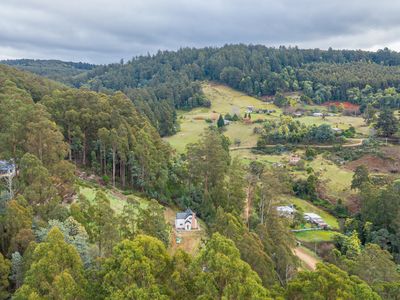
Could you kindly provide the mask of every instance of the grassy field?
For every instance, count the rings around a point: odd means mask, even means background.
[[[263,155],[252,153],[251,149],[239,149],[241,150],[237,150],[230,152],[233,157],[237,157],[241,158],[244,163],[247,164],[254,160],[268,164],[272,165],[274,163],[286,163],[289,161],[290,153],[286,153],[279,155],[275,154],[269,155]],[[296,154],[301,155],[305,152],[302,150],[298,150],[297,149]]]
[[[252,120],[271,118],[278,118],[282,111],[274,105],[265,103],[253,97],[249,96],[223,85],[208,83],[203,83],[203,90],[207,98],[211,100],[211,108],[197,108],[190,111],[178,111],[178,120],[180,124],[180,131],[173,136],[164,138],[179,152],[184,152],[186,145],[197,141],[204,130],[209,124],[204,121],[208,119],[216,120],[220,114],[224,115],[228,113],[232,115],[236,114],[242,116],[244,116],[248,106],[252,106],[258,109],[273,109],[277,112],[269,116],[262,114],[252,114]],[[227,126],[225,134],[232,142],[236,139],[241,140],[241,146],[255,146],[257,141],[258,136],[253,133],[253,128],[260,125],[254,124],[245,124],[241,122],[236,122]]]
[[[263,119],[277,119],[283,111],[273,104],[269,104],[228,87],[220,84],[211,83],[205,82],[202,86],[205,95],[211,102],[211,108],[198,108],[188,111],[178,111],[178,121],[180,125],[180,131],[176,134],[170,137],[164,138],[179,152],[184,152],[187,144],[192,143],[197,141],[204,130],[209,124],[204,120],[209,119],[216,121],[220,114],[224,115],[228,113],[232,115],[236,114],[243,117],[246,111],[248,106],[252,106],[256,109],[266,109],[275,110],[276,112],[270,115],[252,113],[252,120]],[[306,116],[298,118],[299,121],[307,125],[317,125],[326,124],[343,129],[348,129],[351,125],[355,127],[357,132],[362,135],[368,135],[370,129],[365,126],[364,120],[360,117],[344,116],[339,115],[330,117],[328,116],[323,119],[320,117]],[[241,146],[255,146],[258,138],[253,132],[253,128],[262,124],[248,124],[238,121],[226,126],[226,130],[225,134],[233,143],[235,139],[241,140]],[[307,109],[318,109],[325,112],[326,107],[317,105],[309,106],[308,104]]]
[[[317,125],[328,124],[334,127],[341,128],[339,129],[345,130],[352,126],[356,129],[356,132],[366,136],[371,132],[369,127],[365,125],[364,119],[360,117],[344,116],[339,115],[337,116],[331,116],[333,117],[328,116],[323,119],[321,118],[323,117],[306,116],[298,118],[299,121],[309,126],[314,124]]]
[[[353,175],[353,172],[347,169],[338,166],[332,162],[325,159],[320,155],[318,157],[308,164],[308,165],[312,167],[317,174],[322,184],[326,189],[325,193],[329,198],[333,198],[334,200],[341,199],[344,201],[356,193],[350,189]]]
[[[311,231],[297,232],[296,231],[295,236],[299,241],[308,242],[317,242],[315,243],[322,242],[327,242],[332,241],[337,232],[331,231],[325,231],[319,230],[321,231]]]
[[[354,190],[350,190],[352,178],[354,173],[348,168],[340,167],[332,162],[323,158],[322,155],[318,155],[314,160],[305,164],[305,169],[312,167],[320,180],[322,193],[335,203],[338,199],[342,199],[344,202],[348,199],[356,194]],[[287,153],[280,155],[261,155],[252,153],[251,150],[245,149],[232,151],[232,156],[241,158],[244,164],[248,164],[252,161],[259,161],[271,165],[274,163],[283,163],[286,167],[291,168],[287,163],[291,153]],[[300,178],[304,178],[308,175],[304,171],[290,170],[289,168],[290,173],[296,177]],[[299,150],[295,154],[302,155],[303,151]]]
[[[117,213],[121,212],[126,202],[126,197],[122,195],[118,195],[117,193],[114,193],[110,190],[103,189],[99,188],[83,186],[79,186],[79,192],[86,197],[89,201],[93,202],[98,191],[103,191],[106,195],[110,202],[111,208],[114,209]],[[148,204],[148,200],[138,197],[139,196],[130,195],[130,197],[134,197],[140,204],[140,205],[144,207]]]

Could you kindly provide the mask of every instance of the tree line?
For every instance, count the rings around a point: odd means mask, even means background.
[[[219,48],[209,47],[197,49],[193,48],[183,48],[176,51],[159,51],[153,55],[135,57],[128,61],[94,67],[88,66],[85,72],[61,78],[52,77],[75,87],[86,87],[92,90],[107,93],[122,91],[129,96],[141,113],[145,114],[162,136],[174,134],[179,129],[176,119],[175,109],[188,109],[199,106],[209,106],[211,102],[203,95],[199,81],[206,80],[217,81],[256,97],[274,95],[278,92],[300,91],[305,97],[317,103],[333,100],[359,102],[362,89],[365,96],[361,104],[373,103],[375,107],[384,107],[398,108],[400,103],[396,97],[387,97],[387,88],[397,89],[399,84],[399,70],[400,54],[385,48],[376,52],[356,50],[339,50],[301,49],[283,46],[276,48],[259,45],[241,45],[226,45]],[[12,62],[17,66],[26,65],[22,62]],[[46,74],[45,70],[37,71],[31,68],[31,71]],[[49,62],[43,61],[45,67]]]

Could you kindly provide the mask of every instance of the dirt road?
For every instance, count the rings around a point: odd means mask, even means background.
[[[295,254],[302,262],[303,262],[306,268],[313,271],[316,269],[316,264],[320,261],[314,257],[307,252],[306,250],[301,247],[297,247],[293,250]]]
[[[336,145],[323,145],[315,144],[317,145],[312,144],[308,145],[299,144],[293,145],[293,146],[300,148],[306,148],[310,147],[311,148],[326,149],[330,149],[338,146]],[[276,144],[272,144],[270,145],[264,145],[263,147],[249,146],[230,147],[229,150],[232,151],[250,149],[272,148],[273,148],[277,146]],[[353,148],[362,146],[363,144],[364,139],[350,139],[348,140],[352,143],[340,145],[344,148]]]

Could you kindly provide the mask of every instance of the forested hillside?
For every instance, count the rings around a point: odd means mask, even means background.
[[[121,90],[133,100],[137,108],[148,117],[162,136],[174,134],[177,130],[175,109],[188,109],[200,106],[209,106],[209,102],[201,91],[199,80],[210,80],[224,83],[233,88],[258,97],[274,95],[278,92],[304,92],[304,101],[313,101],[320,103],[332,100],[348,101],[363,104],[362,109],[369,103],[379,106],[400,107],[400,97],[396,94],[386,95],[385,102],[380,99],[384,90],[391,87],[398,88],[400,81],[400,54],[386,49],[375,52],[348,50],[330,50],[288,48],[284,47],[270,48],[259,45],[227,45],[220,48],[183,48],[177,51],[160,51],[154,55],[134,57],[131,61],[95,67],[90,65],[66,64],[80,71],[87,69],[89,70],[76,75],[71,72],[71,76],[62,76],[62,81],[76,87],[84,86],[96,91],[109,92]],[[48,61],[37,61],[31,69],[27,67],[29,61],[14,61],[15,66],[55,78],[56,70],[47,70]],[[68,75],[63,70],[62,74]]]
[[[72,62],[66,62],[58,60],[44,60],[22,59],[18,59],[14,60],[6,60],[0,61],[1,64],[5,64],[11,66],[27,71],[55,80],[59,81],[63,81],[70,77],[74,76],[92,69],[97,66],[92,64],[79,62],[78,63]]]
[[[351,102],[366,101],[369,112],[364,117],[352,116],[349,120],[373,124],[378,136],[391,137],[398,135],[399,121],[392,107],[398,97],[395,89],[397,54],[388,52],[326,51],[269,48],[254,46],[227,46],[220,49],[185,49],[135,59],[127,64],[103,66],[70,78],[79,89],[6,66],[0,66],[0,166],[16,166],[12,188],[2,181],[0,187],[0,299],[213,299],[397,299],[400,288],[400,246],[398,240],[400,203],[398,173],[394,168],[386,174],[370,174],[367,168],[358,166],[354,172],[342,170],[345,160],[354,160],[366,154],[381,155],[379,140],[371,139],[360,140],[359,150],[349,151],[336,143],[356,134],[356,128],[349,124],[338,132],[325,122],[327,107],[318,116],[284,116],[292,100],[284,91],[300,91],[304,98],[294,105],[315,111],[324,107],[311,102],[323,102],[321,89],[336,84],[338,92],[347,83],[317,60],[326,60],[344,74],[358,74],[345,90]],[[243,76],[235,87],[258,96],[278,92],[275,98],[282,101],[282,108],[270,103],[259,112],[255,105],[267,105],[255,98],[247,99],[246,116],[233,114],[226,124],[234,93],[224,96],[221,89],[208,87],[208,95],[222,97],[215,107],[204,95],[199,80],[212,79],[234,86],[231,75],[239,70]],[[179,155],[160,137],[176,131],[175,110],[210,104],[205,113],[219,114],[218,120],[199,119],[202,133],[185,145],[185,150]],[[223,133],[236,122],[237,128],[256,125],[251,132],[271,147],[253,151],[254,160],[233,154],[230,139]],[[199,219],[200,228],[192,231],[201,234],[194,252],[190,254],[176,247],[192,230],[182,232],[168,224],[167,210],[173,215],[190,207]],[[322,257],[324,263],[305,265],[295,256],[300,242]],[[343,173],[347,184],[337,189],[336,198],[331,203],[329,191],[320,189],[326,178],[335,186]],[[352,213],[342,198],[351,188],[360,200],[357,212]],[[304,218],[309,210],[321,214],[327,223],[318,226]],[[268,85],[279,81],[288,83],[282,88],[256,92],[256,82]],[[289,215],[282,214],[277,208],[289,204],[295,211]],[[364,87],[367,69],[376,77]],[[335,105],[337,123],[345,117]],[[301,89],[304,84],[312,87],[310,97]],[[320,151],[311,144],[322,144],[331,148]],[[252,90],[244,90],[246,78],[250,78]],[[272,155],[273,163],[265,163],[265,153]],[[306,149],[296,149],[297,143],[309,144]],[[279,155],[287,155],[286,163],[280,163]],[[329,236],[321,245],[317,236]],[[243,101],[244,94],[238,94],[234,101]],[[312,126],[301,123],[311,118]]]

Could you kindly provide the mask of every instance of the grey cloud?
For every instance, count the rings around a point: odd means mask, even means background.
[[[216,46],[228,43],[259,43],[273,46],[284,45],[298,45],[302,47],[375,49],[381,47],[388,46],[400,51],[400,41],[397,37],[400,30],[400,5],[397,1],[325,0],[283,0],[279,1],[265,0],[139,0],[72,0],[68,1],[52,0],[2,0],[0,4],[0,58],[46,58],[103,63],[118,61],[121,57],[129,59],[133,56],[148,53],[153,53],[159,49],[175,49],[186,46]]]

